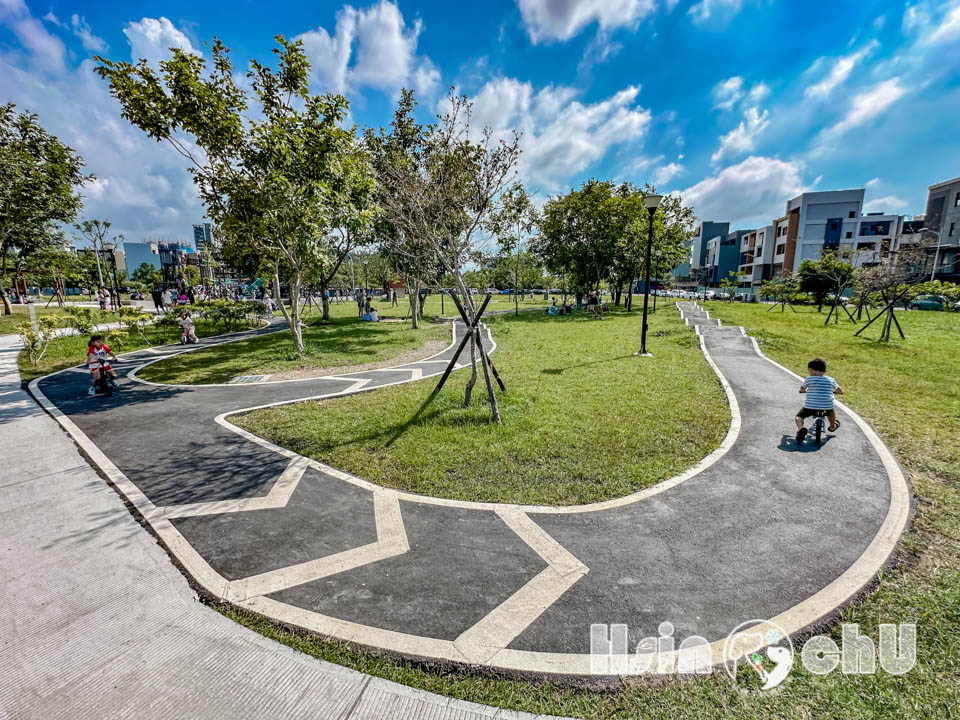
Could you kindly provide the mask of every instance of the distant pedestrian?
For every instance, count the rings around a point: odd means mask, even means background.
[[[154,304],[157,314],[164,314],[165,310],[163,295],[163,293],[160,286],[155,286],[151,293],[151,297]]]
[[[356,295],[357,302],[358,308],[358,319],[363,319],[364,311],[366,300],[364,293],[362,291],[358,291]]]
[[[391,290],[391,307],[398,307],[398,294],[396,289]]]
[[[109,294],[104,287],[101,286],[98,291],[97,295],[100,309],[102,311],[106,311]]]

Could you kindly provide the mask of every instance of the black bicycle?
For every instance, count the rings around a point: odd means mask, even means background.
[[[113,396],[114,390],[113,384],[105,368],[106,362],[101,358],[97,358],[100,367],[99,370],[99,376],[94,385],[96,394],[103,394],[110,398]]]
[[[821,443],[821,439],[825,426],[825,419],[829,414],[830,410],[815,410],[813,415],[814,419],[813,425],[814,442],[818,447]]]

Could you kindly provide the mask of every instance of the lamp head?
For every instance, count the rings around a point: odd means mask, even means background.
[[[662,199],[662,195],[653,194],[649,194],[644,197],[644,203],[646,208],[651,211],[655,211],[658,207]]]

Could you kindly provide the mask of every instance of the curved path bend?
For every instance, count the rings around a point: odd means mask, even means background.
[[[722,446],[686,473],[624,498],[588,506],[553,508],[448,501],[385,489],[275,446],[230,424],[229,415],[251,408],[362,392],[440,374],[463,326],[454,324],[454,343],[435,357],[391,368],[297,381],[217,386],[162,386],[139,381],[134,369],[183,349],[168,346],[129,354],[119,367],[123,389],[111,400],[86,398],[84,368],[63,371],[32,382],[29,388],[144,517],[193,580],[209,594],[277,620],[365,646],[413,657],[523,672],[572,675],[590,674],[590,624],[628,624],[630,649],[669,621],[677,638],[700,636],[710,641],[711,661],[721,663],[723,640],[734,627],[751,619],[769,619],[792,635],[816,624],[861,593],[891,558],[912,514],[910,488],[895,459],[866,422],[840,404],[841,429],[818,448],[793,443],[793,415],[798,405],[797,376],[764,356],[740,327],[723,327],[692,303],[678,304],[726,392],[732,421]],[[640,672],[632,665],[616,673]]]

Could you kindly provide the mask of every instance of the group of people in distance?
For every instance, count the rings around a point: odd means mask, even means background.
[[[358,307],[358,318],[362,321],[379,322],[380,318],[376,309],[371,303],[372,297],[361,290],[356,291],[356,300]]]
[[[602,320],[605,308],[597,291],[592,291],[587,297],[585,305],[588,311],[595,317]],[[545,311],[548,315],[555,316],[572,314],[574,307],[566,302],[558,306],[556,297],[554,297],[551,304]]]

